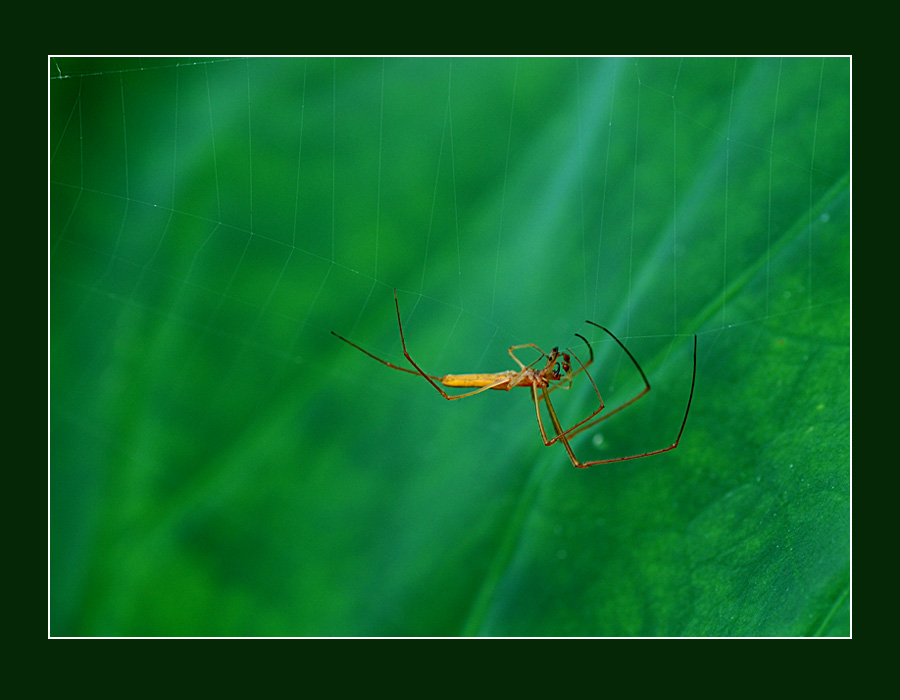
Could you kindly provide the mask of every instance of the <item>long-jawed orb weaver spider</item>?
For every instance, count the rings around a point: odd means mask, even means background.
[[[593,348],[583,336],[576,334],[586,345],[591,355],[584,364],[571,349],[561,353],[556,346],[548,355],[535,344],[516,345],[508,349],[509,354],[520,369],[501,372],[437,376],[426,374],[411,357],[406,347],[396,290],[394,296],[403,354],[415,369],[402,368],[378,357],[332,331],[336,337],[388,367],[402,372],[422,376],[448,401],[469,397],[490,389],[507,391],[516,386],[530,388],[542,440],[547,447],[561,441],[575,467],[580,468],[646,457],[676,449],[684,431],[692,400],[696,376],[697,336],[694,334],[692,383],[682,422],[675,441],[667,447],[634,455],[584,462],[577,459],[570,445],[570,438],[609,418],[633,403],[650,391],[650,384],[642,368],[632,354],[610,330],[591,321],[585,321],[605,332],[622,348],[639,372],[644,384],[643,390],[616,408],[597,418],[605,406],[599,391],[587,368],[594,360]],[[559,388],[570,389],[574,377],[583,372],[587,376],[598,399],[598,407],[588,416],[567,430],[563,430],[550,398],[551,393]],[[540,353],[536,360],[525,366],[516,356],[514,351],[530,347]],[[542,419],[540,405],[541,400],[545,402],[555,433],[553,439],[548,439]],[[471,388],[475,390],[455,395],[447,394],[438,384],[448,387]],[[542,370],[533,368],[543,358],[547,358]],[[573,356],[580,367],[572,371],[571,360]]]

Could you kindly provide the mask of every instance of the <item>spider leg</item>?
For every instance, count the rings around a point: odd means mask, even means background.
[[[571,438],[578,434],[611,417],[628,406],[632,404],[649,392],[651,388],[648,378],[640,365],[624,344],[609,330],[609,329],[587,320],[587,322],[599,328],[608,334],[618,344],[631,360],[640,374],[645,386],[643,390],[627,401],[593,421],[586,424],[582,421],[566,431],[566,437]],[[590,420],[597,412],[596,412],[586,420]]]
[[[541,425],[545,445],[550,446],[565,436],[571,436],[587,428],[588,426],[581,427],[605,409],[605,405],[599,390],[590,373],[586,371],[586,366],[575,353],[568,350],[581,366],[568,378],[571,385],[571,378],[583,370],[590,381],[597,396],[599,405],[591,414],[565,431],[562,430],[555,412],[549,398],[549,394],[562,385],[558,384],[548,389],[544,389],[541,395],[537,397],[537,401],[546,400],[549,413],[557,433],[555,437],[548,441]],[[589,362],[594,359],[592,354]]]
[[[583,364],[572,376],[581,371],[585,371],[598,397],[600,405],[598,409],[585,418],[551,440],[549,444],[553,444],[562,437],[570,438],[613,416],[645,395],[651,389],[650,384],[644,371],[633,355],[617,336],[605,327],[591,321],[586,322],[602,330],[618,344],[636,367],[645,385],[643,390],[627,401],[595,420],[591,420],[604,409],[604,403],[599,391],[589,372],[586,372],[586,368],[593,360],[593,351],[587,364]],[[576,359],[581,364],[580,359],[572,352]],[[551,392],[559,386],[550,388]],[[543,395],[538,399],[543,401]]]
[[[470,392],[456,395],[451,395],[445,392],[436,382],[442,382],[441,378],[425,373],[411,357],[406,347],[396,288],[394,295],[403,354],[417,372],[410,370],[401,370],[414,374],[419,374],[423,377],[448,401],[469,397],[494,388],[507,384],[507,390],[516,384],[515,383],[531,366],[524,367],[520,373],[511,378],[507,376],[498,376],[497,380]],[[383,363],[395,368],[400,369],[383,361]]]
[[[418,376],[421,372],[399,367],[378,357],[333,331],[330,332],[341,340],[355,348],[375,360],[393,369]],[[440,381],[440,378],[432,375],[429,376],[433,379]]]
[[[520,369],[525,369],[526,365],[521,361],[517,357],[514,353],[515,350],[526,348],[532,348],[536,350],[540,353],[540,357],[538,359],[527,366],[528,367],[532,366],[543,357],[548,357],[550,356],[535,344],[523,344],[512,346],[508,349],[509,354],[514,361],[519,365]]]
[[[546,388],[542,387],[540,397],[537,392],[537,388],[532,387],[532,398],[535,406],[538,424],[544,444],[549,446],[558,439],[562,437],[562,443],[568,454],[573,464],[577,468],[581,468],[581,464],[577,459],[562,429],[557,415],[550,399],[549,392]],[[548,441],[541,416],[540,405],[540,400],[544,400],[546,404],[551,421],[557,434],[553,441]]]
[[[586,468],[597,465],[636,459],[663,453],[674,449],[678,446],[684,430],[691,406],[695,386],[697,355],[697,336],[694,334],[693,355],[693,367],[691,387],[682,422],[675,440],[671,445],[663,448],[639,454],[581,463],[577,460],[569,443],[570,435],[562,434],[558,419],[547,394],[545,397],[552,422],[573,464],[577,468]],[[635,401],[649,391],[649,384],[642,370],[646,386],[645,391],[602,418],[572,433],[574,435],[590,427]],[[538,413],[538,418],[541,431],[546,443],[546,436]],[[537,396],[536,391],[533,395],[537,409]]]

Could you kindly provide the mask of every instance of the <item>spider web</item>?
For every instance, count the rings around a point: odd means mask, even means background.
[[[351,484],[347,507],[371,513],[379,508],[368,496],[393,476],[404,486],[398,525],[423,509],[440,509],[447,480],[482,479],[475,493],[488,493],[539,446],[530,403],[502,395],[444,405],[423,382],[391,372],[333,339],[332,329],[396,364],[402,363],[392,292],[396,287],[410,350],[428,373],[506,370],[510,344],[578,347],[577,332],[594,344],[600,389],[625,397],[637,381],[627,361],[584,318],[612,328],[653,373],[654,389],[637,423],[602,445],[582,440],[588,459],[659,448],[678,427],[690,375],[690,336],[696,332],[709,349],[828,316],[846,305],[850,289],[828,283],[836,273],[816,232],[847,206],[828,197],[846,172],[847,145],[826,125],[845,105],[831,97],[847,77],[846,61],[815,59],[135,59],[53,58],[49,64],[51,454],[55,489],[69,493],[64,510],[77,540],[92,543],[113,524],[145,516],[153,533],[167,532],[214,497],[259,508],[318,510],[327,496],[306,501],[297,484],[311,488],[340,474]],[[87,613],[79,601],[98,583],[80,569],[77,546],[59,546],[61,629],[129,616],[108,602]],[[583,416],[592,391],[584,382],[560,401],[567,421]],[[421,551],[416,537],[392,543],[400,551]],[[326,612],[296,609],[293,617],[316,621]],[[143,581],[148,572],[138,565],[121,576]],[[352,616],[351,607],[330,612],[334,620]],[[546,463],[565,462],[556,449]]]

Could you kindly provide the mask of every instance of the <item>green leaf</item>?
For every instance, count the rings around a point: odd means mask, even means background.
[[[53,635],[843,636],[850,634],[849,377],[850,301],[849,59],[65,59],[50,60],[50,628]],[[447,402],[422,378],[390,370],[334,338],[333,330],[388,362],[404,367],[392,290],[396,288],[408,350],[428,374],[503,371],[512,365],[506,348],[527,343],[585,354],[581,333],[597,353],[589,372],[610,409],[633,396],[642,384],[626,356],[585,318],[613,329],[640,362],[654,387],[647,397],[571,440],[582,462],[641,454],[673,443],[690,389],[692,335],[698,334],[696,389],[681,444],[666,454],[575,470],[562,447],[542,445],[529,394],[518,389]],[[595,390],[580,376],[572,389],[551,395],[562,422],[572,425],[596,409]]]

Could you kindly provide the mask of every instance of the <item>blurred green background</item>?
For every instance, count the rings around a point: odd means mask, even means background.
[[[850,631],[850,411],[849,59],[50,59],[50,634],[62,635],[847,635]],[[677,434],[690,382],[691,334],[700,334],[695,400],[680,448],[658,456],[575,471],[561,446],[543,447],[527,392],[492,392],[449,404],[422,380],[387,369],[331,336],[332,329],[394,363],[403,364],[391,292],[396,287],[412,356],[431,374],[504,370],[510,344],[575,347],[585,334],[598,354],[591,373],[610,406],[629,397],[640,384],[626,358],[584,319],[612,327],[641,362],[654,386],[648,397],[572,441],[582,461],[639,453],[668,446]],[[564,420],[573,423],[593,410],[591,386],[583,381],[553,397]]]

